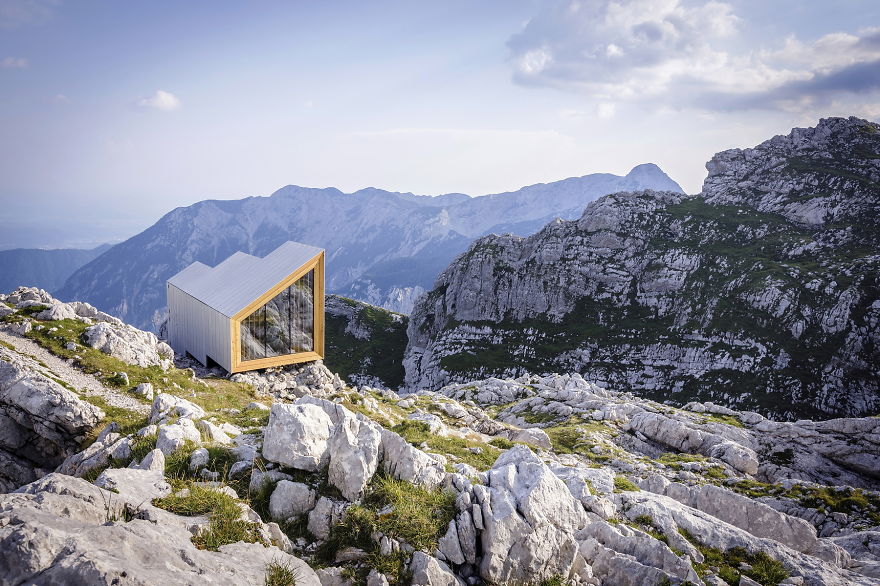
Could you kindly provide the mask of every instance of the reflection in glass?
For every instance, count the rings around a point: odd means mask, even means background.
[[[314,271],[308,273],[242,320],[240,329],[241,347],[241,361],[247,361],[295,353],[312,351],[314,347],[314,311],[313,307]]]

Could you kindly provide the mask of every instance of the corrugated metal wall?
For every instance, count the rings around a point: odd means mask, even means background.
[[[169,311],[169,320],[168,329],[169,343],[176,352],[182,354],[187,351],[204,365],[209,357],[228,371],[232,370],[231,357],[230,318],[216,311],[168,282],[167,287],[167,299]]]

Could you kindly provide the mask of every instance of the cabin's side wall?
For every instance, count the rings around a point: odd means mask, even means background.
[[[168,327],[169,343],[176,352],[181,354],[188,352],[204,365],[209,357],[228,371],[232,371],[232,363],[229,318],[169,283],[167,287],[167,297],[169,312],[169,322]]]

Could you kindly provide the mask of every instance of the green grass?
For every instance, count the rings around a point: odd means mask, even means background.
[[[735,416],[711,413],[703,413],[702,416],[705,420],[704,423],[708,423],[711,422],[725,424],[741,428],[745,428],[745,426],[739,418]]]
[[[448,437],[432,434],[427,423],[419,421],[406,420],[390,428],[412,444],[419,447],[422,443],[427,443],[430,450],[436,452],[452,456],[456,461],[466,463],[482,471],[490,468],[502,451],[498,448],[480,441],[454,437]],[[480,448],[482,453],[473,453],[470,448]]]
[[[616,475],[614,479],[614,492],[616,493],[628,491],[632,491],[637,492],[641,490],[637,485],[625,477],[620,475]]]
[[[679,533],[695,546],[705,558],[704,563],[693,563],[694,568],[701,577],[706,575],[710,572],[709,568],[718,568],[718,575],[729,584],[738,584],[741,575],[745,575],[754,580],[763,586],[776,586],[790,575],[781,562],[772,558],[765,552],[761,551],[751,552],[741,547],[737,547],[724,551],[705,545],[684,529],[679,529]],[[748,570],[740,570],[741,564],[747,564],[752,567]]]
[[[592,452],[592,448],[597,445],[596,441],[590,438],[589,434],[596,433],[611,436],[615,435],[614,430],[602,423],[582,420],[577,417],[571,417],[565,423],[548,427],[544,429],[550,439],[554,452],[558,454],[577,454],[585,457],[598,464],[610,460],[609,456]]]
[[[645,514],[635,517],[634,522],[637,527],[661,542],[668,544],[668,538],[654,523],[653,517]]]
[[[141,436],[134,436],[130,445],[131,453],[131,459],[139,462],[151,451],[156,448],[157,434],[151,434],[153,435]]]
[[[348,322],[344,317],[327,314],[325,321],[326,353],[324,360],[325,366],[345,379],[354,374],[363,374],[377,377],[390,388],[398,388],[404,381],[403,356],[407,341],[406,332],[408,320],[406,316],[360,302],[344,298],[339,298],[354,308],[354,320],[369,332],[367,339],[361,340],[346,332]]]
[[[89,396],[80,396],[83,400],[103,410],[106,416],[103,421],[104,425],[98,425],[92,430],[83,445],[83,447],[92,443],[99,433],[108,425],[112,422],[118,423],[120,435],[127,435],[132,434],[144,427],[149,423],[147,414],[141,413],[127,409],[111,405],[102,397],[97,395],[91,395]]]
[[[188,483],[184,486],[189,493],[182,496],[174,494],[154,500],[153,505],[176,514],[188,516],[208,515],[209,525],[191,538],[193,543],[200,549],[217,551],[220,546],[241,541],[252,543],[263,543],[258,530],[259,525],[242,519],[242,511],[237,500],[228,495],[194,483]]]
[[[274,560],[267,565],[264,582],[264,586],[296,586],[297,573],[293,567],[289,562],[283,562]]]
[[[183,397],[199,405],[209,412],[230,408],[242,409],[247,404],[257,398],[251,386],[224,379],[205,379],[206,385],[194,379],[191,370],[174,368],[164,371],[158,366],[142,367],[128,364],[116,358],[84,345],[83,334],[89,325],[73,319],[54,321],[36,322],[45,326],[42,330],[33,329],[26,336],[61,358],[74,360],[77,367],[86,373],[93,374],[108,386],[121,388],[121,381],[117,374],[124,371],[128,376],[130,389],[141,383],[151,383],[157,392],[166,392]],[[72,341],[79,346],[74,350],[68,350],[64,347]],[[58,328],[50,333],[50,328]]]
[[[489,444],[499,449],[503,450],[507,450],[515,446],[515,443],[505,438],[501,437],[496,437],[489,442]]]
[[[330,538],[319,549],[316,554],[317,562],[326,564],[333,563],[337,551],[348,546],[360,547],[369,553],[368,565],[388,574],[390,578],[398,583],[405,583],[406,573],[403,556],[380,556],[371,535],[377,531],[395,539],[408,543],[416,549],[431,552],[436,549],[438,539],[446,532],[449,522],[455,516],[454,493],[440,489],[432,490],[403,481],[393,479],[382,473],[377,473],[367,487],[363,504],[350,507],[341,523],[332,528]],[[389,507],[388,512],[379,513]]]
[[[675,470],[680,470],[683,463],[704,462],[708,459],[701,455],[681,453],[671,453],[667,452],[656,458],[656,462],[662,464]]]

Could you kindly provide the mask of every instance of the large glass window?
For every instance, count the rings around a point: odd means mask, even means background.
[[[295,353],[312,351],[314,347],[314,270],[308,273],[242,320],[240,329],[241,349],[241,361],[247,361]]]

